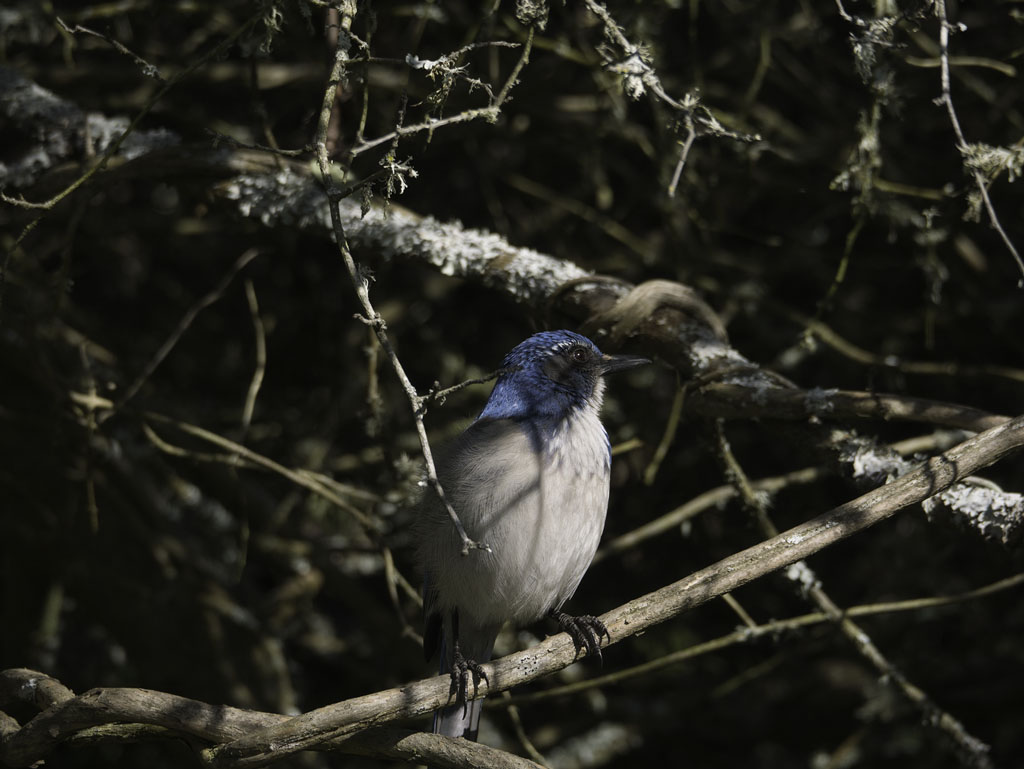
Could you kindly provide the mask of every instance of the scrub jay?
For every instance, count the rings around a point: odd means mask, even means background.
[[[440,646],[441,673],[450,672],[456,703],[435,712],[433,732],[476,739],[482,701],[465,702],[470,677],[475,689],[484,673],[479,663],[489,661],[497,634],[504,623],[527,624],[549,615],[571,636],[577,651],[600,657],[600,639],[609,634],[601,620],[589,615],[571,617],[560,609],[573,594],[591,562],[603,531],[609,495],[610,442],[599,417],[604,388],[603,375],[649,362],[641,357],[604,355],[588,337],[562,330],[535,334],[514,348],[503,361],[503,370],[483,410],[438,463],[438,478],[470,537],[492,548],[461,555],[462,544],[439,499],[427,499],[419,519],[419,559],[424,575],[425,621],[424,644],[428,660]]]

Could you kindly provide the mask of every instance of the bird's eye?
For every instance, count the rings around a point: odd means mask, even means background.
[[[589,358],[589,352],[583,347],[574,347],[570,352],[571,360],[577,363],[585,363]]]

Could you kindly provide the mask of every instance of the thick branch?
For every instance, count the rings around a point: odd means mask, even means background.
[[[101,741],[138,738],[138,730],[127,725],[146,724],[168,730],[173,735],[197,738],[205,742],[224,743],[260,729],[292,720],[287,716],[214,705],[158,691],[129,688],[93,689],[77,697],[53,679],[32,670],[12,669],[0,672],[0,702],[27,698],[41,707],[49,704],[50,696],[38,697],[37,693],[63,690],[63,695],[53,698],[55,703],[19,730],[13,730],[0,746],[0,765],[14,767],[32,766],[64,740],[82,737],[92,741]],[[324,744],[322,749],[421,763],[428,760],[431,766],[455,769],[484,766],[500,769],[537,769],[533,762],[496,749],[464,740],[452,740],[435,735],[401,729],[384,728],[369,730],[349,738]],[[112,728],[97,731],[96,727],[107,725]]]

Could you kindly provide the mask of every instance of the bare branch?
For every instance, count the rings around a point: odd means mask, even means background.
[[[31,766],[66,739],[84,742],[115,741],[145,737],[185,736],[211,743],[230,741],[248,732],[289,721],[288,716],[214,705],[154,690],[122,688],[93,689],[77,697],[44,674],[22,668],[0,671],[0,702],[44,689],[61,689],[60,698],[49,708],[18,729],[16,724],[9,724],[10,732],[0,748],[0,762],[9,767]],[[538,769],[533,762],[467,740],[452,740],[435,735],[398,729],[376,729],[324,747],[343,752],[409,761],[427,759],[434,766],[456,769],[484,765],[507,769]],[[137,725],[149,725],[150,729],[141,731]],[[35,704],[42,709],[46,700]]]

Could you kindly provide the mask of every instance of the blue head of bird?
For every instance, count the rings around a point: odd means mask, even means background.
[[[566,330],[536,333],[514,348],[504,359],[501,367],[506,370],[499,378],[479,419],[510,419],[518,421],[532,420],[552,426],[584,409],[596,413],[600,408],[604,390],[603,375],[650,362],[644,358],[633,356],[614,356],[603,354],[593,342],[585,336]]]

